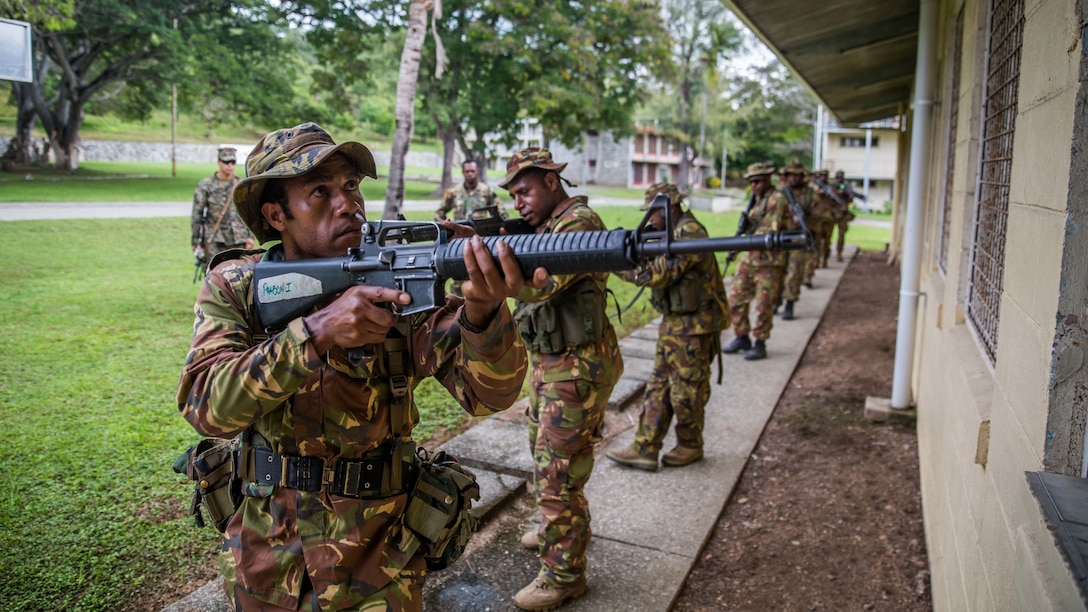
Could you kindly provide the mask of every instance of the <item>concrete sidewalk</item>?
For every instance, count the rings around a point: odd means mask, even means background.
[[[766,361],[746,362],[741,355],[723,355],[725,372],[721,386],[714,383],[706,411],[704,460],[683,468],[664,468],[655,473],[626,468],[604,457],[605,450],[632,442],[642,390],[651,372],[657,335],[656,324],[645,327],[620,342],[626,370],[612,397],[606,419],[605,440],[598,446],[596,467],[586,490],[592,513],[593,537],[589,546],[588,593],[562,608],[574,612],[667,611],[677,596],[727,502],[767,422],[832,297],[847,264],[832,262],[829,268],[817,271],[814,290],[804,290],[793,321],[776,319]],[[430,575],[425,587],[424,609],[439,611],[516,610],[510,597],[534,578],[540,565],[535,553],[520,547],[519,536],[539,521],[525,484],[532,469],[523,403],[483,421],[442,446],[474,469],[481,484],[482,498],[476,509],[487,523],[464,557],[449,569]],[[217,579],[193,595],[167,608],[167,612],[230,610]],[[671,432],[663,448],[670,449],[676,440]],[[847,263],[856,253],[856,247],[848,244]],[[733,339],[732,331],[723,332],[723,344]],[[711,371],[716,382],[717,365]]]

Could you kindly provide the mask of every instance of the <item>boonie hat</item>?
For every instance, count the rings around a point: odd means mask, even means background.
[[[246,177],[239,182],[234,190],[233,199],[239,215],[260,244],[279,237],[279,232],[268,224],[261,213],[260,197],[267,180],[277,178],[291,178],[305,174],[319,165],[333,154],[339,152],[346,155],[362,175],[377,179],[375,162],[369,149],[361,143],[348,141],[337,145],[326,131],[316,124],[311,122],[286,129],[276,130],[265,135],[250,153],[246,162]]]
[[[236,162],[236,149],[232,147],[222,147],[218,149],[218,161],[227,162]]]
[[[836,172],[835,175],[836,178],[841,177],[845,177],[845,175],[844,171],[840,170]]]
[[[678,204],[684,199],[685,195],[681,193],[676,185],[663,182],[653,184],[645,191],[645,200],[640,210],[648,210],[656,195],[663,193],[668,196],[671,204]]]
[[[547,148],[535,147],[529,147],[516,152],[509,160],[507,164],[507,176],[497,185],[502,188],[506,188],[524,170],[535,167],[551,170],[561,173],[567,165],[566,163],[554,163],[550,152]]]
[[[749,165],[744,175],[745,179],[750,181],[751,179],[766,176],[772,176],[775,172],[775,166],[760,162]]]
[[[781,169],[782,174],[796,174],[805,175],[806,170],[799,160],[794,159]]]

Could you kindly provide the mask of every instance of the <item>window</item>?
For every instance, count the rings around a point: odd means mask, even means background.
[[[840,138],[840,146],[843,148],[863,148],[866,146],[865,142],[866,140],[864,136],[859,137],[844,137]],[[875,148],[879,146],[879,137],[871,137],[871,147]]]
[[[976,332],[991,363],[996,359],[1000,301],[1003,285],[1004,251],[1007,227],[1009,192],[1015,124],[1018,107],[1018,87],[1024,18],[1024,0],[994,0],[990,27],[988,63],[986,78],[985,110],[983,116],[981,161],[967,301],[967,316]]]
[[[938,264],[942,272],[947,273],[947,268],[949,245],[952,190],[954,176],[956,135],[962,55],[961,51],[963,38],[964,20],[964,11],[961,7],[956,20],[952,50],[951,89],[949,101],[949,115],[950,127],[947,138],[947,166],[944,181],[944,189],[941,216],[941,231],[939,236],[938,255]]]

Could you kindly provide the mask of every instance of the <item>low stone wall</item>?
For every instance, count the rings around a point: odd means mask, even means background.
[[[81,146],[80,161],[171,162],[171,143],[83,140]],[[223,143],[218,144],[177,144],[177,162],[188,162],[214,164],[219,146],[231,146],[237,148],[240,161],[244,163],[244,158],[254,147],[256,143]],[[439,153],[409,151],[406,157],[406,165],[441,168],[443,156]],[[373,150],[375,161],[378,165],[388,165],[391,155],[389,151]],[[0,153],[7,149],[10,138],[0,136]]]

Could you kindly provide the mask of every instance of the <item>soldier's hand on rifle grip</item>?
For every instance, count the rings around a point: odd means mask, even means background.
[[[324,353],[334,346],[350,348],[383,342],[390,328],[396,323],[398,315],[384,304],[405,305],[411,302],[411,296],[407,293],[391,288],[357,285],[348,289],[327,306],[305,318],[304,322],[317,353]]]
[[[507,298],[517,296],[527,285],[539,290],[546,284],[549,276],[545,268],[537,268],[532,279],[525,279],[512,249],[503,241],[499,241],[495,247],[499,261],[497,265],[484,241],[477,237],[468,242],[463,252],[464,261],[469,278],[462,286],[462,292],[465,297],[465,316],[470,325],[480,328],[486,327],[497,309]]]

